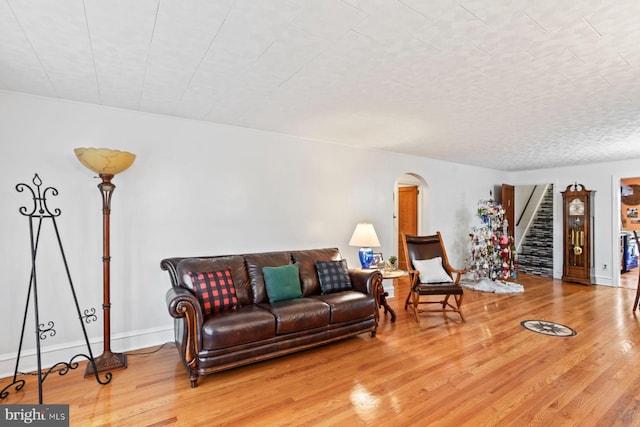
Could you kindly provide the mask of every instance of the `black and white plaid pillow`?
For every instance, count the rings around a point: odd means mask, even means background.
[[[346,260],[341,260],[337,261],[315,261],[322,294],[327,294],[352,289],[352,287],[348,271]]]

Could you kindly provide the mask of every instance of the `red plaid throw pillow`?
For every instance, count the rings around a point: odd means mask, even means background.
[[[192,284],[194,292],[201,304],[205,315],[216,314],[214,313],[230,310],[236,310],[238,307],[238,302],[232,278],[229,269],[221,271],[197,273],[187,272]]]

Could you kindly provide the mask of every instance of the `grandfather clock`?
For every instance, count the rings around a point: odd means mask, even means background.
[[[581,184],[576,183],[568,186],[565,191],[561,192],[563,197],[563,281],[591,284],[593,243],[592,235],[592,201],[595,191],[588,190]]]

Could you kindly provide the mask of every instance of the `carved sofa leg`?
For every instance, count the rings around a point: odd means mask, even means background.
[[[198,379],[199,375],[195,372],[191,372],[190,374],[190,378],[191,388],[196,388],[198,384]]]

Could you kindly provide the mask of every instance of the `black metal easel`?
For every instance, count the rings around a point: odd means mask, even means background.
[[[76,359],[80,357],[86,358],[93,365],[97,382],[102,385],[108,384],[112,377],[111,371],[106,373],[103,380],[99,377],[84,323],[88,323],[97,320],[95,308],[81,312],[57,226],[56,218],[61,214],[61,210],[56,208],[52,213],[49,209],[46,202],[47,193],[57,196],[58,190],[50,186],[41,191],[42,181],[36,173],[32,181],[35,188],[27,184],[21,183],[15,187],[18,192],[29,190],[32,196],[33,206],[31,210],[24,206],[19,208],[19,213],[29,218],[29,224],[31,255],[31,272],[22,325],[22,329],[13,378],[13,382],[2,389],[0,393],[0,398],[5,399],[9,394],[8,388],[14,387],[17,392],[25,386],[24,379],[18,379],[18,375],[25,375],[18,370],[24,338],[25,327],[31,298],[33,296],[35,323],[37,366],[39,404],[43,404],[42,384],[50,373],[57,372],[60,376],[68,373],[70,369],[76,369],[79,365]],[[42,367],[40,341],[56,334],[54,321],[48,321],[46,328],[44,323],[40,323],[39,315],[36,266],[36,260],[40,235],[43,223],[47,219],[51,219],[66,272],[68,281],[84,336],[89,355],[81,353],[74,356],[67,362],[59,362],[43,372]]]

